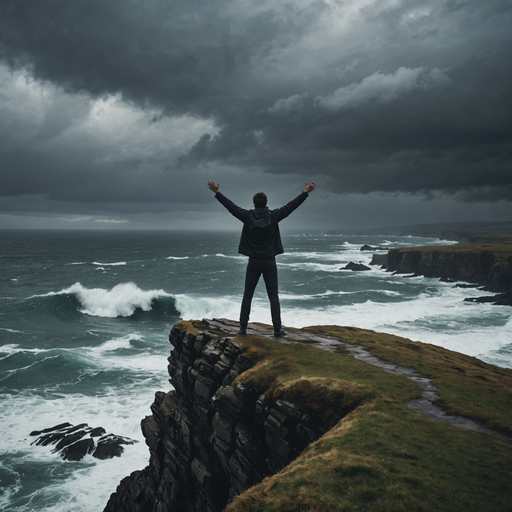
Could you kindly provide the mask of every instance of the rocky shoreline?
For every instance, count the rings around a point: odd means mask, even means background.
[[[390,272],[412,276],[437,277],[444,281],[456,283],[461,281],[472,284],[466,285],[456,284],[461,287],[479,287],[484,291],[498,293],[497,295],[466,299],[471,302],[487,302],[499,305],[512,305],[512,245],[478,244],[458,244],[447,246],[429,246],[393,249],[386,254],[374,254],[370,265],[378,265]]]

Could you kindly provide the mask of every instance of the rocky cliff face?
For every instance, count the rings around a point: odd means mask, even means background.
[[[412,273],[429,277],[436,277],[459,280],[484,285],[488,291],[499,292],[510,290],[512,286],[512,254],[505,252],[484,249],[468,245],[467,250],[458,248],[454,251],[453,246],[444,247],[426,247],[399,249],[393,249],[388,252],[387,269],[399,273]]]
[[[273,400],[260,392],[240,384],[232,385],[235,378],[253,365],[252,361],[244,355],[244,350],[236,341],[214,332],[200,331],[192,334],[179,324],[171,330],[170,341],[174,347],[169,358],[168,370],[175,390],[167,393],[157,392],[151,408],[153,415],[145,418],[140,424],[150,452],[150,463],[143,471],[136,471],[122,481],[105,508],[105,512],[153,512],[180,511],[215,512],[223,510],[232,498],[290,463],[308,445],[326,432],[323,421],[303,406],[283,400]]]

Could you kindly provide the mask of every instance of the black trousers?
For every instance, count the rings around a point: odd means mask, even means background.
[[[261,275],[263,275],[268,297],[270,302],[271,314],[273,326],[275,331],[279,331],[282,327],[281,322],[280,305],[278,293],[278,282],[277,267],[275,257],[270,258],[249,258],[246,271],[244,295],[243,296],[240,315],[240,323],[242,328],[247,326],[249,320],[252,300],[255,289]]]

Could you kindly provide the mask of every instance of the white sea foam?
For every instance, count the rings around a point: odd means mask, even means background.
[[[188,256],[182,257],[178,257],[170,256],[165,259],[174,260],[185,260],[190,258]]]
[[[140,289],[135,283],[131,282],[118,284],[110,290],[99,288],[87,289],[77,282],[70,287],[57,292],[51,292],[38,297],[67,294],[75,294],[77,298],[83,307],[80,311],[91,316],[108,317],[128,317],[132,315],[137,308],[146,311],[151,311],[153,299],[160,297],[171,297],[171,295],[162,290],[153,290],[145,291]]]
[[[8,356],[22,352],[32,353],[36,354],[38,353],[49,352],[55,350],[55,349],[24,348],[17,344],[10,344],[6,345],[0,346],[0,353],[6,354]]]
[[[344,306],[340,305],[320,307],[313,309],[301,308],[296,305],[282,309],[283,324],[294,327],[302,327],[310,325],[328,325],[332,324],[357,327],[398,335],[414,340],[433,344],[486,360],[486,354],[511,344],[512,336],[511,308],[462,302],[464,297],[481,294],[481,292],[454,288],[448,284],[444,286],[436,282],[440,288],[429,290],[410,300],[405,300],[399,303],[379,303],[370,301]],[[512,363],[501,361],[502,365],[512,367]],[[492,333],[489,337],[489,329],[492,325]]]
[[[222,253],[216,253],[215,256],[224,258],[242,260],[246,260],[247,258],[246,256],[240,255],[226,255]]]
[[[130,334],[125,336],[111,339],[107,341],[101,345],[96,347],[91,347],[89,350],[92,352],[108,352],[117,350],[123,348],[131,348],[131,340],[143,340],[142,336],[135,334]]]
[[[341,263],[348,260],[347,255],[350,252],[346,251],[334,252],[306,252],[290,252],[280,257],[280,262],[284,259],[313,259],[320,260],[335,261]],[[358,256],[361,256],[361,252],[360,254],[358,250]]]
[[[176,307],[180,313],[181,317],[186,320],[218,317],[231,318],[238,318],[240,305],[240,297],[222,297],[224,298],[214,297],[209,298],[203,297],[196,297],[189,295],[175,295]]]
[[[51,496],[61,495],[59,503],[55,505],[45,505],[44,510],[55,512],[91,512],[103,509],[110,495],[116,488],[121,479],[135,470],[141,469],[147,465],[148,453],[140,428],[140,419],[150,413],[149,406],[153,400],[155,389],[169,390],[166,372],[162,372],[161,380],[144,383],[138,382],[123,393],[106,393],[101,396],[70,395],[49,401],[33,395],[28,392],[20,396],[4,397],[0,418],[2,433],[0,441],[0,453],[9,453],[9,461],[31,464],[30,462],[51,463],[54,468],[66,467],[65,476],[63,471],[58,472],[62,475],[34,493],[33,500],[48,497],[51,503]],[[85,422],[91,427],[102,426],[110,433],[136,439],[139,443],[125,446],[123,456],[101,461],[88,455],[81,462],[70,464],[51,452],[54,446],[30,446],[36,438],[28,435],[32,430],[40,430],[66,421],[74,425]],[[32,503],[15,509],[28,512],[34,509]],[[7,509],[10,497],[4,495],[0,503]],[[25,414],[19,414],[20,410],[30,411],[30,422]],[[6,462],[5,470],[16,473]]]
[[[23,333],[23,332],[18,330],[7,328],[0,328],[0,331],[4,331],[12,333]]]
[[[335,296],[346,295],[350,295],[359,292],[343,291],[334,291],[328,290],[324,293],[310,294],[285,294],[287,293],[280,294],[280,298],[284,300],[309,300],[322,297]]]
[[[293,268],[301,270],[310,271],[317,271],[333,273],[334,272],[338,272],[342,269],[341,265],[345,265],[354,260],[346,257],[345,259],[331,264],[315,262],[298,262],[294,263],[278,262],[278,266],[283,267]],[[378,269],[370,267],[370,271],[365,271],[366,274],[372,271],[377,272]],[[363,260],[357,260],[358,263]],[[369,264],[366,262],[362,264]],[[347,272],[353,272],[351,271],[344,271]]]
[[[123,261],[123,262],[104,263],[96,262],[92,262],[93,265],[106,266],[122,266],[127,265],[127,263]]]

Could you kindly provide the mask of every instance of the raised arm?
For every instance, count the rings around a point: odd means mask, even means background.
[[[307,181],[305,184],[305,192],[309,194],[311,192],[315,189],[317,185],[316,182],[313,181],[308,185]]]
[[[212,181],[208,181],[207,184],[208,188],[214,192],[215,194],[219,192],[219,184],[215,185],[216,184]],[[306,184],[307,186],[307,183]]]
[[[207,187],[215,193],[215,197],[230,213],[244,223],[245,218],[249,211],[242,208],[236,205],[230,200],[223,195],[219,190],[219,184],[215,185],[214,181],[207,181]]]

